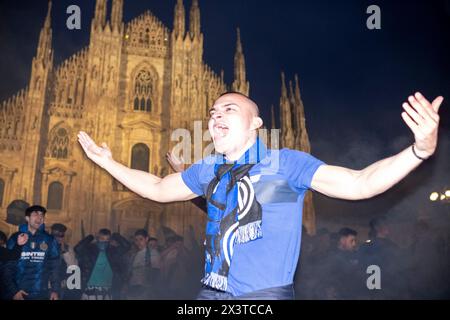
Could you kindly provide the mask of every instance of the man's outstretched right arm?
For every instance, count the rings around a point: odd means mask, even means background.
[[[88,158],[111,174],[112,176],[132,191],[141,196],[157,202],[165,202],[184,201],[192,199],[198,196],[191,191],[182,180],[181,173],[177,173],[161,178],[146,172],[132,169],[125,166],[117,162],[113,159],[111,151],[104,142],[101,146],[97,146],[87,133],[81,131],[78,135],[78,140]]]

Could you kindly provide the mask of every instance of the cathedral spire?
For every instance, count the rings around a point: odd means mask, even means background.
[[[293,85],[292,81],[290,79],[289,84],[289,100],[292,105],[295,105],[295,99]]]
[[[283,71],[281,73],[281,88],[280,107],[280,129],[284,130],[285,124],[285,118],[286,109],[284,105],[289,104],[287,94],[287,92],[285,80],[285,75]]]
[[[239,92],[249,96],[249,84],[246,80],[245,58],[243,52],[240,34],[240,30],[241,29],[237,28],[237,36],[236,51],[234,59],[234,81],[232,87],[233,91]]]
[[[291,118],[292,128],[295,134],[298,131],[299,125],[297,121],[297,109],[298,105],[295,98],[293,86],[293,83],[290,79],[289,84],[289,96],[290,108]]]
[[[107,4],[107,0],[97,0],[96,3],[94,17],[93,22],[93,26],[97,28],[99,27],[102,28],[105,26],[106,22]]]
[[[299,75],[295,74],[295,90],[296,98],[298,95],[298,99],[300,99],[300,95],[299,82],[298,76]]]
[[[46,29],[50,29],[51,27],[51,15],[52,1],[50,0],[48,4],[48,9],[44,25],[45,30]]]
[[[189,20],[190,24],[189,31],[191,38],[193,39],[199,36],[200,34],[200,9],[198,4],[198,0],[192,0],[192,5],[190,11],[190,15]]]
[[[282,85],[281,89],[280,106],[280,127],[282,134],[282,146],[286,148],[293,148],[294,142],[294,137],[292,127],[292,115],[291,104],[288,95],[286,85],[284,71],[281,74]]]
[[[303,103],[301,99],[301,95],[299,85],[299,81],[298,76],[299,75],[295,74],[295,99],[298,109],[298,111],[300,118],[304,118],[305,117],[304,112]]]
[[[293,120],[295,124],[295,148],[309,153],[311,149],[308,134],[306,128],[304,106],[302,101],[300,92],[298,76],[295,74],[295,87],[294,91],[293,96],[295,102],[294,109],[294,118]]]
[[[237,39],[236,50],[236,54],[239,53],[243,53],[242,45],[241,41],[240,30],[241,29],[237,28]]]
[[[48,9],[45,21],[43,27],[40,32],[39,41],[36,56],[36,58],[44,63],[44,65],[48,63],[51,58],[52,52],[52,38],[51,19],[51,15],[52,1],[50,0],[48,4]]]
[[[271,129],[276,129],[276,127],[275,112],[274,105],[271,105]]]
[[[281,80],[282,84],[281,89],[281,99],[287,99],[287,92],[285,80],[285,76],[284,72],[281,72]]]
[[[177,3],[174,10],[174,24],[173,31],[176,38],[180,37],[184,39],[185,29],[185,10],[183,2],[183,0],[177,0]]]
[[[123,13],[123,0],[113,0],[112,8],[111,13],[111,26],[113,30],[120,30],[122,25]]]

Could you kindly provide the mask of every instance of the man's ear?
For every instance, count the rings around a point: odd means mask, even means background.
[[[25,218],[28,224],[30,221],[30,217],[29,216],[25,216]]]
[[[252,123],[253,129],[258,129],[262,127],[263,123],[263,122],[262,118],[258,117],[253,117]]]

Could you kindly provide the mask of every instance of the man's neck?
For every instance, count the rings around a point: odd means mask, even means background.
[[[249,149],[254,145],[256,141],[256,137],[251,137],[244,146],[243,148],[242,148],[238,151],[230,153],[225,154],[225,158],[229,161],[236,161],[240,159],[245,153],[248,149]]]
[[[29,225],[28,227],[28,231],[33,235],[36,233],[37,229],[34,228]]]

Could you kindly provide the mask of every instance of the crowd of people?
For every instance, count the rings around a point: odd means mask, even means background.
[[[429,223],[423,220],[417,221],[413,233],[413,241],[409,247],[401,247],[391,240],[391,233],[390,220],[383,216],[370,220],[369,233],[369,239],[358,242],[358,234],[355,230],[345,227],[334,233],[324,228],[319,230],[314,237],[303,233],[301,255],[295,281],[296,294],[298,299],[322,299],[333,300],[362,299],[366,300],[391,299],[448,299],[450,295],[450,253],[447,239],[434,232]],[[379,278],[371,277],[377,271]]]
[[[19,226],[19,230],[8,239],[4,233],[0,232],[0,297],[5,300],[50,300],[63,299],[70,300],[167,299],[193,299],[200,288],[199,280],[202,270],[202,263],[200,249],[193,236],[193,228],[190,228],[191,249],[187,249],[184,243],[184,238],[172,232],[164,240],[164,245],[160,245],[158,239],[150,237],[146,229],[138,229],[130,240],[117,233],[113,233],[107,228],[100,229],[97,234],[86,236],[73,247],[66,242],[66,226],[59,223],[53,224],[48,233],[45,229],[45,208],[41,206],[31,206],[25,211],[27,223]]]
[[[203,270],[203,248],[196,242],[192,226],[190,230],[190,250],[186,248],[183,237],[171,232],[166,236],[162,245],[144,229],[138,229],[130,240],[105,228],[99,230],[96,235],[87,235],[73,247],[66,242],[67,227],[59,223],[52,224],[48,234],[44,225],[46,209],[40,206],[31,206],[25,212],[27,223],[20,226],[18,231],[8,239],[4,233],[0,232],[0,291],[2,299],[25,300],[29,299],[104,300],[130,299],[135,300],[158,299],[194,299],[201,288],[200,280]],[[358,232],[346,227],[335,233],[320,228],[315,236],[310,236],[303,229],[301,255],[295,278],[296,299],[440,299],[449,297],[450,269],[448,263],[448,246],[432,233],[427,222],[419,221],[414,232],[414,243],[407,249],[401,248],[390,239],[391,228],[388,220],[384,216],[370,221],[369,239],[358,246]],[[368,285],[368,266],[378,266],[380,275],[378,287],[370,289]],[[72,276],[79,270],[79,280]]]

